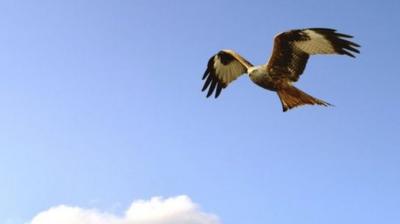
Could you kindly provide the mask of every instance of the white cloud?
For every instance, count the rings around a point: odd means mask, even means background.
[[[33,218],[30,224],[220,224],[220,223],[216,215],[202,212],[199,208],[188,196],[183,195],[181,196],[173,197],[164,199],[160,197],[155,197],[148,200],[144,200],[134,201],[122,216],[99,211],[94,209],[87,209],[62,205],[54,207],[40,213]]]

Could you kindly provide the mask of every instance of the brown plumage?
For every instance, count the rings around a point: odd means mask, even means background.
[[[332,105],[322,100],[313,97],[302,91],[291,85],[288,85],[283,88],[277,90],[277,93],[281,101],[283,110],[284,112],[288,110],[289,109],[305,104],[314,105],[316,104],[319,105],[327,106]]]
[[[207,97],[211,96],[215,89],[215,99],[219,96],[222,90],[227,87],[230,83],[242,74],[248,73],[252,81],[256,84],[266,89],[277,92],[282,104],[283,112],[294,107],[306,104],[314,105],[314,104],[326,106],[330,104],[309,95],[293,86],[291,82],[296,82],[304,71],[308,60],[311,55],[320,54],[336,54],[354,57],[354,53],[359,53],[359,45],[348,40],[351,36],[346,34],[338,33],[334,29],[320,28],[310,28],[293,30],[278,34],[274,39],[274,46],[272,54],[267,64],[259,66],[254,66],[244,58],[232,50],[222,50],[210,58],[207,68],[203,76],[205,82],[202,91],[208,90]]]

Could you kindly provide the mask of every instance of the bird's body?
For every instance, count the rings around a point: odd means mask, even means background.
[[[354,57],[353,53],[359,53],[358,45],[343,38],[352,38],[348,35],[339,33],[332,29],[320,28],[308,28],[310,29],[293,30],[278,34],[274,40],[274,47],[272,55],[267,63],[259,66],[254,66],[244,58],[232,50],[222,50],[210,58],[207,68],[203,76],[206,80],[202,90],[204,91],[208,88],[207,98],[215,91],[215,97],[217,98],[223,89],[231,82],[241,75],[247,73],[252,81],[257,85],[268,90],[276,91],[282,103],[283,111],[305,104],[315,104],[327,106],[331,104],[313,97],[294,87],[292,83],[297,81],[304,70],[307,62],[310,55],[319,54],[342,54]]]
[[[267,67],[265,65],[261,65],[259,66],[251,67],[248,72],[249,76],[251,80],[252,81],[259,86],[268,90],[275,91],[276,91],[279,84],[280,79],[277,79],[272,76],[268,71]]]

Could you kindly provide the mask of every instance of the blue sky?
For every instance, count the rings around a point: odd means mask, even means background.
[[[400,30],[398,26],[400,5],[399,1],[188,1],[93,1],[63,0],[16,1],[4,0],[0,4],[0,124],[0,222],[11,224],[28,222],[40,212],[59,205],[66,205],[96,209],[120,216],[134,200],[147,200],[154,196],[171,197],[186,195],[205,211],[216,215],[222,223],[272,223],[276,224],[303,223],[397,223],[400,218],[400,153],[398,143],[400,135],[399,44]],[[280,31],[307,27],[330,27],[355,36],[355,41],[363,46],[357,59],[341,56],[315,56],[310,60],[305,73],[296,85],[312,95],[336,105],[330,108],[307,106],[283,114],[278,96],[253,85],[245,75],[226,88],[217,100],[204,98],[201,78],[209,57],[223,47],[234,49],[255,64],[265,63],[271,52],[273,36]]]

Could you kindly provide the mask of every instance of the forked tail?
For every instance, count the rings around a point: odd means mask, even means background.
[[[316,105],[330,106],[332,105],[322,100],[315,98],[300,90],[293,86],[289,85],[290,86],[285,86],[285,87],[278,90],[277,91],[279,97],[281,101],[283,109],[284,112],[295,107],[307,104],[312,105]]]

